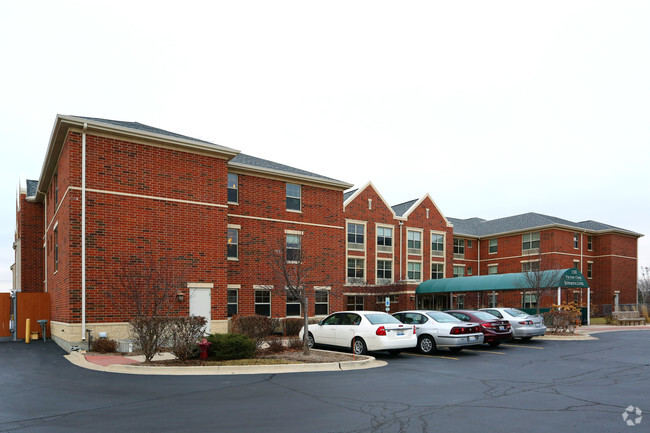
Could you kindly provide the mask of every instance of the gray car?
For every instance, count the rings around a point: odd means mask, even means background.
[[[411,310],[396,313],[392,315],[406,325],[415,325],[417,336],[417,347],[422,353],[427,354],[434,352],[439,348],[447,348],[453,352],[459,352],[463,347],[483,344],[484,336],[477,323],[466,323],[449,314],[440,311],[430,310]]]
[[[501,319],[507,320],[510,322],[513,332],[513,338],[519,338],[523,340],[529,340],[536,336],[545,336],[546,327],[544,326],[542,317],[538,315],[530,315],[523,311],[513,308],[483,308],[479,311],[485,311]]]

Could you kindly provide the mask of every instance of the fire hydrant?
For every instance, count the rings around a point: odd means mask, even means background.
[[[208,349],[211,344],[212,343],[208,342],[206,338],[203,338],[199,344],[198,342],[198,346],[199,346],[201,350],[200,357],[201,360],[207,360],[208,358]]]

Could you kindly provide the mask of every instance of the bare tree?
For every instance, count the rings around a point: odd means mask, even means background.
[[[313,291],[309,292],[306,287],[315,283],[311,279],[315,263],[313,258],[309,257],[303,250],[301,245],[302,239],[298,237],[298,243],[293,243],[289,247],[284,239],[279,239],[276,246],[271,251],[269,255],[269,261],[273,275],[273,279],[274,285],[265,286],[266,289],[271,291],[282,298],[296,300],[300,303],[301,311],[303,318],[304,333],[303,338],[303,354],[309,355],[308,333],[307,331],[309,323],[309,295],[313,295]]]
[[[152,253],[145,253],[143,258],[131,256],[122,261],[116,276],[119,282],[118,286],[107,292],[107,296],[111,299],[113,306],[129,319],[131,332],[135,342],[144,353],[146,361],[150,361],[162,348],[168,337],[167,332],[169,325],[168,317],[179,313],[176,295],[185,280],[182,268],[172,259],[165,257],[156,259]]]
[[[527,266],[523,271],[523,280],[514,284],[519,288],[527,292],[535,294],[536,299],[536,313],[540,315],[541,300],[551,292],[556,286],[560,272],[556,267],[555,261],[542,254],[540,249],[534,260],[527,262]]]
[[[646,266],[646,267],[641,266],[641,275],[639,279],[638,286],[638,302],[642,304],[650,304],[650,267]]]

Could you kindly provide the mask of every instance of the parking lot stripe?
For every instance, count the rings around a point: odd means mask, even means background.
[[[442,359],[459,360],[459,358],[447,356],[439,355],[429,355],[413,353],[412,353],[407,354],[412,356],[429,357],[438,358]]]
[[[506,353],[502,352],[491,351],[485,350],[477,350],[467,349],[463,349],[463,352],[468,352],[483,353],[501,355],[506,355]]]
[[[530,346],[516,345],[506,344],[502,344],[502,346],[510,347],[523,348],[535,349],[540,350],[544,350],[544,348],[542,347]]]

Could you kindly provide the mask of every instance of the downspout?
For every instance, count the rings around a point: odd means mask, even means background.
[[[48,225],[47,210],[47,194],[44,197],[44,240],[43,244],[44,248],[44,289],[47,294],[48,290],[48,274],[47,268],[48,270],[47,263],[48,259],[47,250],[48,243],[47,242],[47,229]]]
[[[478,271],[478,276],[482,275],[481,274],[481,243],[480,239],[477,240],[478,254],[478,267],[477,265]]]
[[[82,306],[81,317],[81,340],[86,341],[86,138],[87,124],[84,122],[82,133],[82,190],[81,217],[82,221],[81,246],[82,250],[81,259],[82,274],[81,279],[82,288],[81,299]]]
[[[400,264],[399,262],[400,268],[400,281],[403,281],[403,253],[404,249],[403,236],[403,222],[399,220],[400,232]]]

